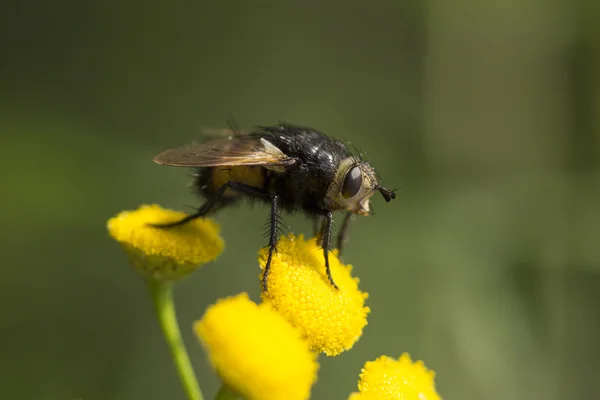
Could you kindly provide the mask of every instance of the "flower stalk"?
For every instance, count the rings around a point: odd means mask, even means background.
[[[185,392],[189,400],[204,400],[203,396],[182,338],[176,315],[173,297],[173,289],[172,284],[153,280],[149,280],[148,284],[158,320],[164,335],[181,382]]]

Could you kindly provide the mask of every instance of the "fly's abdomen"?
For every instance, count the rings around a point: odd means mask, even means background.
[[[256,166],[224,166],[211,168],[203,171],[202,182],[198,182],[204,195],[209,196],[215,193],[222,186],[229,181],[238,182],[261,189],[265,187],[265,175],[262,167]],[[245,195],[228,188],[224,193],[224,197],[228,199],[234,199]]]

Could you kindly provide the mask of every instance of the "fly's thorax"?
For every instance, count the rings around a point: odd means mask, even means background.
[[[369,202],[375,191],[378,185],[374,169],[367,162],[359,161],[352,157],[348,157],[341,162],[327,191],[327,199],[330,203],[331,209],[342,209],[354,213],[365,215],[369,215]]]

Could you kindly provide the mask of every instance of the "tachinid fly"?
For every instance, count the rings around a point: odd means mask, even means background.
[[[367,162],[351,152],[343,143],[329,137],[315,129],[287,124],[279,124],[271,127],[259,127],[251,132],[239,132],[233,129],[224,131],[227,135],[221,138],[166,151],[155,157],[154,161],[158,164],[197,168],[194,185],[205,202],[196,212],[179,221],[158,226],[171,227],[183,224],[193,219],[206,216],[242,198],[249,198],[269,203],[271,207],[268,259],[262,277],[262,288],[267,291],[267,281],[273,253],[276,248],[281,209],[287,212],[301,211],[317,222],[322,220],[321,226],[317,228],[323,249],[327,275],[331,284],[337,288],[329,267],[329,255],[333,217],[331,212],[344,211],[345,215],[337,243],[340,254],[350,219],[353,214],[370,215],[369,200],[378,190],[387,202],[396,197],[395,192],[379,185],[374,168]]]

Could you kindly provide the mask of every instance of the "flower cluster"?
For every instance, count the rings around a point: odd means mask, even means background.
[[[358,384],[359,392],[351,394],[349,400],[363,400],[374,399],[391,400],[400,399],[431,400],[439,400],[440,396],[436,392],[434,379],[435,375],[434,371],[429,371],[421,361],[413,362],[408,353],[403,353],[398,360],[387,356],[382,356],[365,364],[360,375],[360,380]]]
[[[352,276],[352,266],[343,264],[338,258],[336,249],[330,253],[330,270],[339,289],[334,288],[329,282],[325,270],[323,252],[316,239],[290,235],[279,240],[271,264],[267,290],[261,293],[261,303],[255,303],[245,293],[221,299],[207,308],[202,318],[195,322],[193,328],[213,368],[222,380],[225,388],[249,400],[308,399],[319,369],[318,355],[335,356],[352,348],[362,335],[370,309],[365,304],[368,294],[359,290],[359,279]],[[215,260],[223,250],[224,244],[217,225],[210,220],[199,218],[177,227],[165,229],[155,225],[173,222],[184,218],[186,214],[163,209],[156,205],[149,205],[134,211],[125,211],[110,219],[108,225],[109,234],[119,242],[128,254],[132,264],[148,281],[170,283],[188,275],[200,265]],[[433,372],[426,369],[422,362],[413,363],[408,354],[403,354],[398,360],[384,356],[365,364],[361,374],[357,392],[350,395],[349,399],[391,399],[438,400]],[[267,258],[267,249],[262,249],[258,256],[258,261],[264,272]]]
[[[208,353],[211,364],[222,379],[246,399],[253,400],[276,400],[281,399],[300,400],[309,398],[310,389],[315,381],[318,368],[315,353],[310,351],[309,344],[294,327],[266,303],[257,305],[244,293],[237,296],[220,300],[208,308],[201,320],[195,323],[194,328],[201,342]]]
[[[322,248],[317,243],[316,237],[305,241],[303,236],[293,237],[282,237],[278,244],[278,251],[273,255],[269,278],[269,290],[261,293],[263,300],[270,303],[293,325],[298,328],[309,341],[313,350],[331,356],[337,355],[353,346],[361,336],[363,329],[367,324],[367,316],[371,310],[363,304],[369,295],[358,290],[359,279],[351,276],[352,267],[341,263],[337,257],[337,250],[329,256],[331,273],[339,289],[333,288],[326,275]],[[267,260],[267,249],[263,249],[258,259],[263,270]]]
[[[164,209],[157,205],[144,205],[133,211],[123,211],[108,221],[107,226],[110,235],[122,246],[129,256],[132,266],[147,278],[165,281],[175,281],[188,275],[200,265],[214,260],[222,253],[224,246],[224,241],[219,235],[220,227],[214,222],[204,219],[196,219],[178,227],[170,229],[163,229],[153,225],[170,223],[186,217],[185,213]]]

